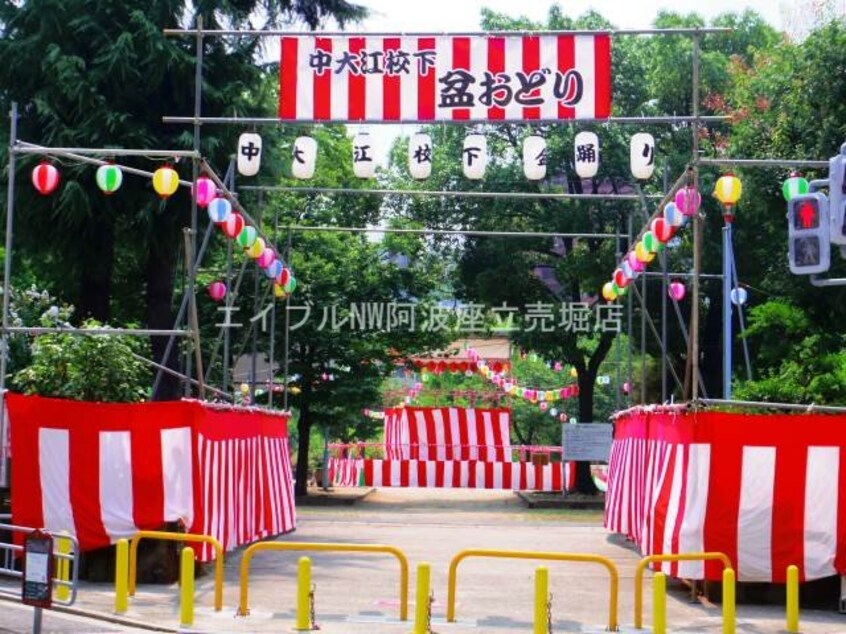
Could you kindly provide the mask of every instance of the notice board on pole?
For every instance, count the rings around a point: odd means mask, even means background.
[[[587,423],[568,424],[564,423],[562,427],[563,461],[572,461],[608,462],[613,439],[613,425],[606,423]]]

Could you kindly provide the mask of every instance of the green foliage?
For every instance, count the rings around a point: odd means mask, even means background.
[[[147,366],[134,355],[144,352],[141,342],[130,337],[110,335],[85,335],[58,333],[37,336],[32,346],[32,362],[12,377],[12,387],[26,393],[88,401],[111,402],[136,402],[146,398],[150,375]],[[101,328],[100,324],[92,319],[84,323],[83,328]]]

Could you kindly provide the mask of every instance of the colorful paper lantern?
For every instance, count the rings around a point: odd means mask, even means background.
[[[536,135],[532,135],[524,138],[523,143],[523,169],[525,177],[529,180],[541,180],[546,177],[547,167],[547,143],[543,137]]]
[[[32,172],[32,182],[36,190],[42,195],[48,195],[55,191],[59,184],[60,178],[57,168],[48,162],[44,161],[34,168]]]
[[[570,373],[569,373],[572,378],[576,378],[578,376],[578,372],[576,368],[574,367],[573,367],[570,369]]]
[[[290,269],[283,266],[281,270],[275,279],[279,285],[284,286],[287,282],[291,275]]]
[[[642,241],[641,241],[636,244],[635,249],[635,255],[638,260],[643,263],[646,264],[652,261],[655,257],[655,253],[651,252],[647,249]]]
[[[291,294],[296,290],[297,284],[296,278],[292,274],[286,283],[283,287],[286,293]]]
[[[745,288],[739,287],[734,287],[730,292],[730,300],[734,305],[741,306],[747,303],[748,298],[748,294]]]
[[[163,199],[167,199],[176,192],[179,186],[179,177],[177,172],[168,164],[157,169],[154,173],[152,178],[154,190]]]
[[[260,268],[265,268],[269,266],[272,262],[276,260],[276,253],[272,248],[266,247],[260,254],[257,259],[257,263]]]
[[[665,206],[663,212],[663,217],[667,224],[675,228],[681,227],[686,222],[686,217],[674,202],[668,202]]]
[[[257,237],[253,243],[250,247],[246,249],[246,252],[249,257],[253,259],[258,259],[264,251],[266,247],[265,241],[261,237]]]
[[[238,213],[231,213],[227,219],[221,224],[221,226],[226,236],[230,238],[237,238],[245,226],[245,222],[243,216]]]
[[[227,291],[227,287],[223,282],[219,281],[215,281],[209,285],[208,290],[210,296],[214,301],[218,302],[222,300],[225,296]]]
[[[227,220],[232,216],[232,206],[230,201],[226,198],[220,197],[216,197],[207,204],[207,212],[211,221],[218,224],[227,222]]]
[[[237,241],[239,245],[245,249],[248,249],[252,247],[258,238],[258,233],[255,227],[246,224],[237,235]]]
[[[197,179],[193,186],[193,194],[199,207],[204,208],[208,206],[217,196],[217,187],[214,181],[207,176],[203,175]]]
[[[262,139],[258,133],[244,133],[239,136],[236,156],[238,173],[244,176],[255,176],[259,171],[261,163],[262,147]]]
[[[630,165],[632,174],[636,179],[643,180],[647,180],[653,175],[655,167],[655,141],[653,136],[648,133],[637,133],[632,136],[630,143]]]
[[[95,178],[97,185],[105,194],[110,195],[119,189],[122,183],[123,176],[122,171],[117,165],[110,163],[111,164],[102,165],[96,170]]]
[[[480,180],[484,178],[487,162],[487,147],[486,136],[479,134],[472,134],[465,137],[463,145],[462,160],[463,172],[466,178],[473,180]]]
[[[652,231],[646,231],[643,235],[641,241],[647,251],[653,254],[657,253],[663,250],[664,246],[657,238]]]
[[[689,217],[695,215],[701,205],[701,195],[692,184],[680,189],[676,194],[675,201],[676,206],[682,213],[682,214]]]
[[[645,271],[645,263],[639,260],[633,251],[627,254],[625,258],[632,270],[638,273]]]
[[[408,167],[411,177],[418,180],[429,178],[431,174],[433,162],[433,146],[431,138],[428,134],[420,133],[416,133],[410,138],[408,148]]]
[[[782,188],[782,192],[785,199],[789,201],[791,199],[799,195],[804,194],[809,192],[809,183],[806,179],[802,177],[796,172],[792,172],[789,178],[784,181]]]
[[[681,301],[685,297],[686,293],[686,289],[685,285],[681,281],[675,280],[669,284],[668,291],[669,296],[676,301]]]
[[[541,402],[539,406],[540,410],[542,411],[546,411],[548,408],[548,403],[546,402]]]
[[[281,261],[276,258],[269,266],[264,269],[264,272],[267,277],[275,280],[278,278],[281,272],[284,267]]]
[[[273,283],[273,290],[275,298],[283,299],[287,297],[287,293],[284,290],[283,286],[277,283]]]
[[[309,179],[313,177],[315,172],[316,162],[318,147],[317,142],[313,137],[305,136],[300,136],[295,139],[292,153],[292,175],[298,179]]]
[[[575,135],[574,144],[575,171],[580,178],[593,178],[598,173],[599,157],[599,141],[598,137],[594,132],[582,131]]]
[[[738,201],[742,194],[742,184],[739,178],[730,173],[720,177],[716,182],[713,194],[728,210]]]
[[[629,284],[630,280],[625,274],[623,270],[619,268],[616,268],[613,274],[613,280],[617,287],[621,288],[625,288]]]
[[[658,240],[659,242],[664,243],[668,242],[673,236],[675,232],[675,228],[671,225],[662,217],[657,217],[651,223],[650,228],[653,234]]]
[[[355,135],[353,142],[353,170],[356,177],[363,179],[369,179],[374,177],[376,164],[374,154],[373,144],[370,135],[366,132]]]

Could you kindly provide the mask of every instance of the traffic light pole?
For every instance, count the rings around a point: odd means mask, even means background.
[[[732,375],[732,308],[731,299],[732,277],[732,224],[730,218],[726,215],[723,230],[723,277],[722,281],[723,291],[723,396],[724,400],[730,400],[732,395],[731,379]]]

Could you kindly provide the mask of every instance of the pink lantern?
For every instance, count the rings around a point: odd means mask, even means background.
[[[686,216],[692,216],[696,214],[701,204],[701,194],[692,185],[688,185],[677,192],[675,199],[675,206]]]
[[[545,402],[541,402],[539,406],[541,411],[545,411],[544,412],[548,409],[548,403],[544,401]]]
[[[260,268],[267,268],[276,258],[275,252],[272,248],[266,247],[261,253],[257,259],[257,263]]]
[[[217,188],[213,180],[207,176],[203,175],[198,178],[193,187],[193,192],[198,206],[204,208],[217,196]]]
[[[34,168],[32,172],[32,182],[37,191],[41,194],[46,196],[52,193],[58,187],[60,179],[58,169],[48,162],[44,161]]]
[[[665,243],[671,239],[675,232],[675,228],[662,217],[656,217],[651,224],[651,230],[653,234],[661,243]]]
[[[624,394],[630,394],[631,392],[632,386],[630,382],[626,381],[627,382],[624,382],[622,386],[622,390]]]
[[[686,291],[686,286],[680,281],[676,280],[671,282],[668,289],[668,293],[670,297],[676,301],[680,301],[685,297]]]
[[[645,271],[645,263],[639,260],[633,251],[627,254],[625,258],[632,270],[639,273]]]
[[[617,286],[621,288],[625,288],[629,283],[630,279],[626,276],[624,272],[621,268],[616,268],[613,274],[613,279]]]
[[[555,362],[554,367],[555,368],[553,368],[555,372],[561,372],[563,368],[562,364],[559,360],[558,362]]]
[[[209,285],[208,290],[210,296],[214,301],[218,302],[222,300],[225,296],[227,291],[227,287],[223,282],[219,281],[215,281]]]
[[[226,220],[221,226],[225,234],[230,238],[234,238],[239,235],[245,225],[244,217],[238,213],[231,213]]]

